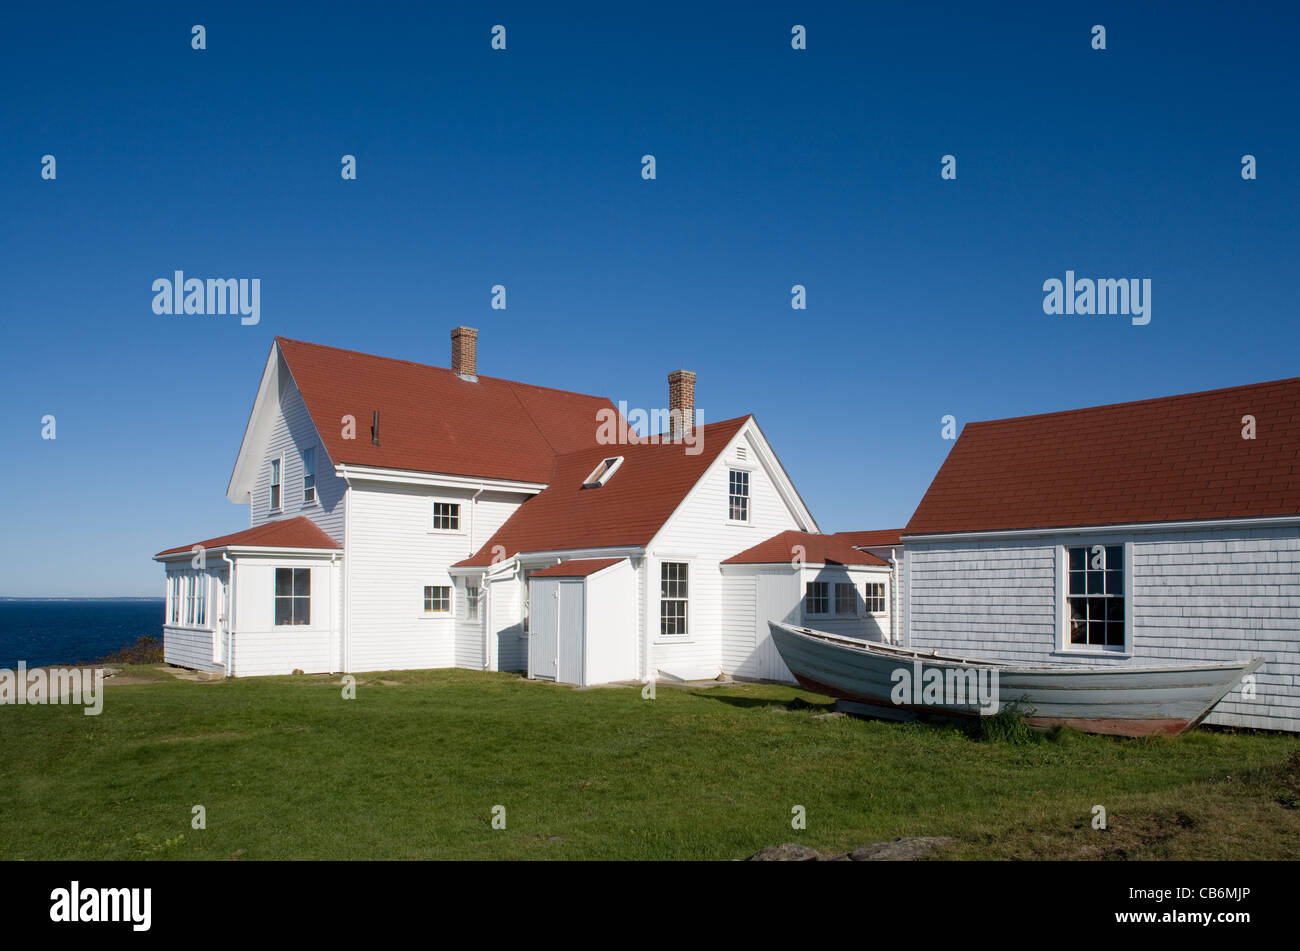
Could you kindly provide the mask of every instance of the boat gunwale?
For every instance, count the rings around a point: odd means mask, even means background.
[[[931,661],[937,666],[948,665],[989,668],[1029,673],[1104,673],[1117,674],[1168,673],[1194,671],[1242,670],[1242,677],[1261,667],[1266,659],[1260,657],[1239,661],[1198,664],[1146,665],[1141,666],[1078,664],[1065,662],[1046,664],[1020,665],[1005,661],[974,659],[939,653],[924,653],[917,650],[855,639],[809,628],[797,627],[780,621],[768,620],[769,626],[779,627],[788,633],[869,655],[874,654],[884,656],[898,655],[921,661]]]

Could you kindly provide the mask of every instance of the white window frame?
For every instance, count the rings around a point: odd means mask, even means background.
[[[1065,541],[1055,545],[1057,626],[1056,653],[1065,655],[1122,658],[1134,656],[1133,603],[1133,544],[1131,540],[1099,536]],[[1070,640],[1069,548],[1085,548],[1089,554],[1095,545],[1106,547],[1122,547],[1124,616],[1124,644],[1115,646],[1099,645],[1075,645]]]
[[[866,613],[874,617],[880,617],[889,613],[889,600],[888,583],[884,581],[877,581],[867,580],[864,586],[864,606]],[[874,597],[867,591],[874,586],[879,586],[881,590],[880,601],[882,605],[881,610],[875,610],[871,607]]]
[[[284,455],[278,456],[270,459],[270,480],[268,488],[268,513],[274,513],[283,512]]]
[[[280,564],[272,567],[272,624],[274,629],[291,629],[310,628],[312,624],[313,605],[312,582],[312,567]],[[291,572],[291,593],[287,596],[283,596],[276,593],[276,584],[275,573],[281,570],[287,570]],[[290,623],[286,624],[276,622],[276,615],[277,602],[282,599],[290,600]],[[303,597],[307,600],[307,615],[306,622],[301,624],[294,622],[295,612],[293,602]],[[307,571],[307,590],[305,595],[297,595],[294,582],[297,571]]]
[[[462,500],[458,499],[436,498],[431,500],[430,511],[429,532],[435,534],[466,535]],[[437,512],[440,505],[455,507],[456,528],[440,528],[436,526],[438,518]]]
[[[421,612],[422,616],[431,618],[448,617],[452,616],[453,610],[454,586],[433,584],[422,586],[421,595]],[[442,600],[437,593],[440,589],[446,592],[445,607],[440,610],[433,606]]]
[[[692,593],[694,584],[691,562],[685,559],[663,558],[658,563],[658,570],[656,574],[656,592],[657,616],[656,641],[663,643],[680,643],[690,640],[693,629]],[[664,598],[663,593],[663,573],[665,565],[680,565],[684,570],[684,579],[686,587],[685,597],[674,597]],[[663,606],[665,601],[680,601],[684,603],[684,629],[681,633],[667,634],[663,631],[664,614]]]
[[[481,586],[467,583],[465,584],[464,602],[465,606],[464,619],[468,621],[476,622],[480,620],[481,614],[482,592]],[[472,598],[470,591],[475,592]]]
[[[302,503],[304,507],[315,505],[319,505],[319,496],[316,484],[316,446],[304,448],[301,454],[301,460],[303,479],[303,494]],[[307,481],[309,476],[307,462],[309,453],[312,461],[310,477],[312,481],[309,487]]]
[[[865,604],[859,596],[860,593],[856,582],[850,581],[834,581],[833,587],[831,607],[835,617],[861,617],[861,607]],[[840,601],[839,597],[841,588],[848,588],[851,592],[852,607],[850,611],[844,612],[839,611]]]
[[[830,588],[831,582],[817,579],[805,582],[805,592],[801,602],[801,609],[804,618],[833,618],[833,593]],[[813,612],[809,610],[809,589],[813,584],[826,586],[827,590],[826,597],[827,612]]]
[[[618,470],[624,462],[624,456],[604,457],[583,483],[582,489],[598,488],[606,484]]]
[[[727,523],[734,525],[751,525],[753,521],[753,470],[746,467],[732,465],[727,468]],[[743,475],[745,483],[745,494],[741,496],[732,494],[732,481],[734,475]],[[732,504],[732,498],[744,498],[745,518],[733,518]]]

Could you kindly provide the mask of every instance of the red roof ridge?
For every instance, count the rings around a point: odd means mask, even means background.
[[[1206,397],[1228,393],[1232,391],[1258,389],[1278,385],[1300,383],[1300,377],[1292,377],[1254,383],[1229,386],[1118,402],[1093,404],[1089,406],[1024,415],[972,421],[964,425],[963,429],[968,427],[1031,420],[1047,417],[1059,417],[1089,413],[1100,410],[1110,410],[1138,406],[1142,404],[1161,403],[1196,397]]]
[[[439,371],[456,376],[450,368],[397,357],[393,357],[292,338],[277,335],[274,339],[278,343],[285,343],[333,351],[339,353],[404,364],[416,368]],[[537,390],[608,400],[608,396],[534,384],[503,377],[498,377],[477,373],[477,379],[514,386],[526,387]]]

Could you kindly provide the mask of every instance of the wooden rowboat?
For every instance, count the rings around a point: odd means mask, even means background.
[[[992,684],[997,708],[1012,706],[1030,726],[1042,728],[1064,725],[1086,732],[1128,736],[1177,735],[1196,725],[1246,676],[1263,665],[1263,658],[1219,664],[1152,666],[1088,666],[1065,664],[1026,666],[904,649],[769,621],[774,644],[797,681],[806,689],[845,700],[850,710],[894,719],[919,717],[968,718],[990,713],[988,685]]]

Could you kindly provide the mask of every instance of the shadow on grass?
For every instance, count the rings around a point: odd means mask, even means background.
[[[780,708],[792,711],[811,710],[819,712],[829,712],[833,710],[834,702],[831,698],[825,698],[824,702],[811,702],[800,695],[793,698],[769,697],[739,696],[720,693],[717,688],[703,691],[690,691],[692,696],[719,701],[743,709]]]

